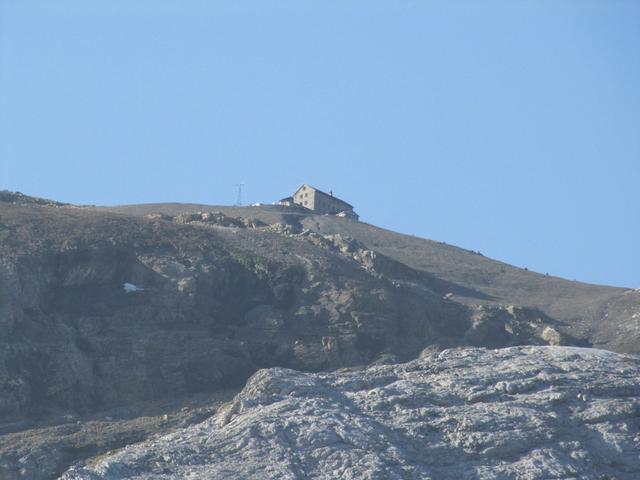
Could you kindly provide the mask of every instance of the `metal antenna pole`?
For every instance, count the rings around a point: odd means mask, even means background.
[[[243,182],[241,182],[235,185],[238,189],[237,200],[237,206],[242,206],[242,187],[246,184]]]

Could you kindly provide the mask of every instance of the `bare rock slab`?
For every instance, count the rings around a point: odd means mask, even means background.
[[[427,354],[406,364],[372,366],[364,370],[313,374],[278,368],[262,370],[253,375],[242,392],[210,419],[175,433],[143,442],[84,465],[74,466],[61,477],[66,480],[215,478],[220,479],[550,479],[601,479],[634,480],[640,478],[640,357],[593,349],[529,346],[493,350],[462,348]]]

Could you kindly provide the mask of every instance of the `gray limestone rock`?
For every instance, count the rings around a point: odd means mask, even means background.
[[[418,359],[404,364],[372,366],[364,370],[313,374],[278,368],[262,370],[253,375],[242,392],[210,419],[181,431],[134,445],[85,465],[74,466],[61,477],[65,480],[220,478],[224,479],[487,479],[640,479],[640,358],[592,349],[528,346],[492,350],[465,348],[427,352]]]

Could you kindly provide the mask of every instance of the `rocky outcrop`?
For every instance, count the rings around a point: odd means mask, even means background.
[[[374,366],[364,370],[335,373],[309,374],[278,368],[256,372],[239,395],[211,419],[172,434],[128,447],[116,453],[70,469],[61,477],[66,480],[221,478],[232,479],[348,479],[377,478],[458,480],[462,478],[495,479],[569,478],[634,480],[640,477],[640,358],[598,350],[561,347],[517,347],[495,350],[462,348],[424,354],[420,359],[405,364]]]
[[[220,212],[195,212],[193,213],[182,213],[173,217],[169,217],[170,220],[180,224],[200,223],[228,227],[246,228],[247,224],[242,219],[228,216]]]
[[[36,205],[52,207],[71,207],[70,204],[59,202],[52,200],[28,196],[20,192],[13,192],[5,190],[0,190],[0,202],[9,203],[16,205]]]
[[[267,224],[256,218],[251,217],[241,218],[228,216],[218,211],[208,211],[206,212],[186,212],[173,216],[159,212],[146,214],[144,217],[150,220],[157,220],[172,221],[181,224],[186,224],[203,225],[240,228],[257,228],[266,227]]]
[[[470,345],[490,347],[494,348],[509,345],[575,345],[588,346],[583,342],[557,331],[556,322],[537,309],[510,305],[502,307],[478,305],[471,308],[471,325],[465,334],[465,342]]]

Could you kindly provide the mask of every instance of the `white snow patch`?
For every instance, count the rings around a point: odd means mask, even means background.
[[[141,291],[145,290],[141,287],[139,287],[132,283],[124,282],[123,287],[126,293],[132,293]]]

